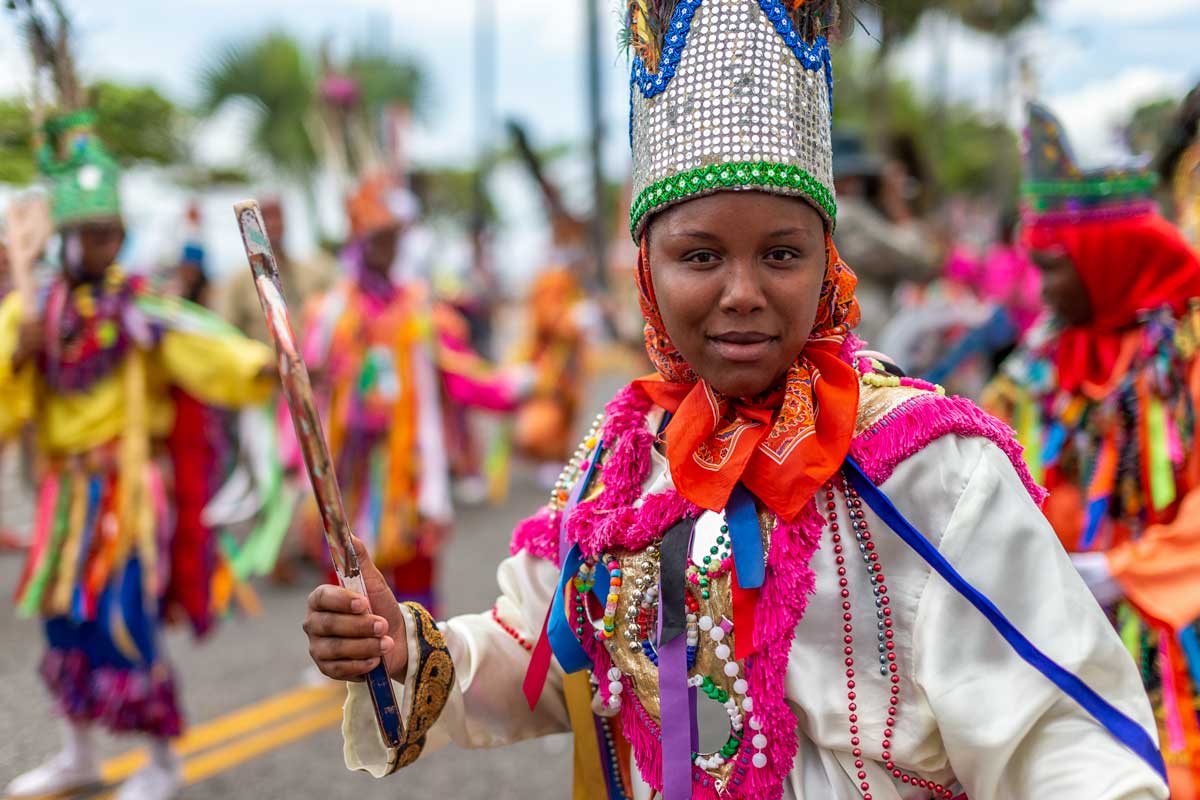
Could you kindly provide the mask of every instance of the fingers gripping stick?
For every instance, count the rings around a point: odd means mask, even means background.
[[[351,532],[317,410],[307,370],[295,341],[286,304],[281,291],[277,266],[257,201],[237,202],[235,210],[245,249],[259,298],[276,351],[282,388],[290,410],[309,476],[317,501],[329,549],[342,586],[366,597],[367,593],[351,537]],[[383,740],[389,748],[398,748],[404,739],[404,728],[390,678],[382,660],[366,677]]]

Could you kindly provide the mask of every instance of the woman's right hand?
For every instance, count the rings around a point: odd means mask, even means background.
[[[347,681],[359,681],[382,660],[393,680],[404,681],[407,669],[407,634],[399,605],[379,570],[372,562],[362,541],[355,537],[354,544],[367,592],[366,597],[339,586],[321,585],[310,594],[303,628],[309,640],[309,654],[321,672],[331,678]]]

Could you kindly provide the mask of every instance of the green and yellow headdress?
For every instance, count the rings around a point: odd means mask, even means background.
[[[93,131],[96,116],[89,110],[78,110],[51,118],[44,125],[45,140],[37,155],[39,169],[49,179],[52,217],[57,228],[85,222],[120,219],[121,213],[119,194],[120,169]]]

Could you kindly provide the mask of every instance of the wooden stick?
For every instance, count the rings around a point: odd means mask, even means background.
[[[366,589],[352,541],[352,535],[316,405],[305,363],[297,347],[281,287],[277,265],[257,201],[250,200],[235,204],[235,212],[260,301],[276,351],[281,381],[321,516],[327,542],[340,581],[344,587],[366,596]],[[398,748],[403,738],[403,726],[390,678],[381,658],[380,664],[366,676],[383,740],[391,748]]]

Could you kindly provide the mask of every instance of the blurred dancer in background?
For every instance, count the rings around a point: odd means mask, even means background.
[[[530,397],[523,403],[518,416],[515,439],[518,451],[541,465],[542,481],[551,485],[561,465],[570,454],[577,418],[587,379],[587,344],[598,326],[595,307],[587,300],[577,277],[570,269],[561,267],[545,270],[535,278],[528,297],[528,333],[520,361],[529,363],[534,371],[534,385]]]
[[[570,454],[580,402],[585,390],[587,378],[586,352],[590,338],[595,338],[602,326],[600,309],[586,297],[582,277],[598,267],[588,260],[588,224],[565,205],[561,190],[547,175],[540,156],[534,151],[523,128],[513,121],[508,127],[516,149],[541,196],[552,234],[546,263],[531,284],[527,301],[527,334],[518,360],[531,365],[536,376],[532,394],[521,406],[513,439],[518,453],[539,464],[539,478],[548,488],[554,483],[562,463]]]
[[[201,213],[197,203],[191,202],[186,210],[179,260],[174,266],[166,292],[195,304],[206,307],[211,305],[211,284],[203,238],[201,223]]]
[[[1200,245],[1200,85],[1197,85],[1185,96],[1163,138],[1161,147],[1154,160],[1154,166],[1160,178],[1160,198],[1167,207],[1170,218],[1180,227],[1195,247]]]
[[[22,475],[27,473],[23,462],[21,445],[17,442],[0,442],[0,518],[0,549],[20,549],[27,544],[27,530],[23,529],[21,515],[27,504],[27,492]],[[12,283],[7,248],[0,236],[0,302],[12,289]]]
[[[402,232],[413,220],[414,201],[382,174],[365,178],[347,201],[352,237],[345,251],[346,276],[337,287],[314,301],[309,311],[304,346],[306,360],[315,367],[324,401],[329,443],[352,526],[366,541],[397,597],[434,605],[436,559],[453,520],[442,402],[494,410],[512,410],[519,398],[519,380],[493,370],[467,346],[465,325],[454,337],[451,325],[437,326],[428,287],[414,279],[399,283],[393,278]]]
[[[923,284],[939,276],[940,263],[934,241],[919,223],[910,206],[907,184],[913,178],[898,161],[881,159],[867,152],[862,137],[838,132],[833,139],[834,176],[840,207],[836,244],[848,263],[854,264],[859,280],[857,295],[863,310],[863,324],[858,333],[869,344],[875,339],[893,312],[895,290],[904,282]]]
[[[1042,294],[1054,318],[1052,325],[1036,331],[1003,367],[1004,374],[988,391],[986,402],[1016,426],[1034,476],[1051,491],[1043,508],[1083,578],[1112,618],[1137,664],[1159,717],[1161,746],[1170,774],[1172,797],[1189,798],[1200,796],[1200,727],[1196,705],[1200,674],[1200,460],[1196,423],[1200,405],[1200,258],[1177,229],[1159,215],[1149,195],[1156,181],[1148,172],[1115,168],[1085,173],[1078,168],[1058,121],[1043,106],[1030,106],[1024,240],[1042,275]]]
[[[271,352],[200,311],[151,294],[142,279],[127,275],[115,262],[126,235],[118,202],[118,168],[92,132],[92,113],[81,109],[49,120],[39,164],[51,182],[52,218],[62,241],[61,272],[31,300],[22,293],[10,293],[0,306],[0,438],[15,435],[28,423],[37,428],[42,467],[32,545],[17,593],[18,613],[43,617],[48,647],[40,669],[63,717],[63,750],[47,763],[15,779],[6,790],[12,796],[34,796],[76,789],[101,779],[91,735],[92,725],[150,736],[150,761],[120,788],[120,800],[171,798],[181,782],[179,763],[167,745],[183,728],[172,670],[162,649],[161,626],[168,619],[187,619],[199,635],[205,632],[232,589],[229,571],[200,515],[210,487],[203,461],[192,445],[205,437],[186,397],[226,406],[263,401],[271,391]],[[19,254],[25,269],[37,249]]]

